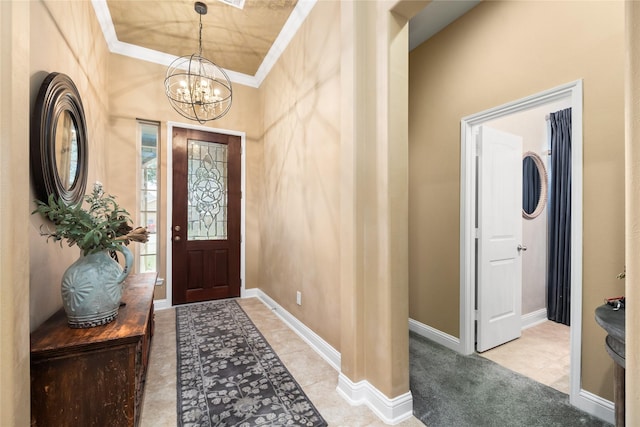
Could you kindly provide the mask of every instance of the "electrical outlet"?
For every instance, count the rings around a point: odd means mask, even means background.
[[[301,293],[302,292],[298,291],[296,293],[296,301],[297,305],[301,305],[302,304],[301,301]]]

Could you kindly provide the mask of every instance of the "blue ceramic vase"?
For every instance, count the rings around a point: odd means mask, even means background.
[[[69,326],[73,328],[88,328],[106,324],[116,319],[122,296],[123,287],[122,283],[128,275],[132,266],[133,258],[132,254],[126,247],[122,247],[122,252],[125,257],[125,265],[124,269],[105,251],[89,255],[83,255],[66,270],[63,276],[61,289],[63,305],[68,319]]]

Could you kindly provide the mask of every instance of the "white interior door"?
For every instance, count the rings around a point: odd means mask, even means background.
[[[521,315],[522,249],[522,217],[522,137],[480,125],[478,137],[478,229],[479,233],[477,257],[477,337],[476,350],[481,352],[517,338],[521,335]]]

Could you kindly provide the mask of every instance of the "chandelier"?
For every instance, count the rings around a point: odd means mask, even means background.
[[[232,87],[229,78],[223,69],[207,59],[202,57],[202,15],[207,14],[207,5],[201,2],[196,2],[194,6],[195,11],[200,15],[199,32],[199,49],[197,54],[179,57],[170,64],[165,77],[165,93],[172,107],[185,118],[196,121],[202,124],[208,121],[219,119],[229,111],[232,101]]]

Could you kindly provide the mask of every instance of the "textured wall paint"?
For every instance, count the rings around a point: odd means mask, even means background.
[[[260,88],[260,93],[264,108],[264,131],[263,140],[264,158],[263,175],[264,195],[260,209],[260,239],[261,243],[259,287],[335,348],[339,349],[340,325],[339,292],[340,250],[339,244],[340,138],[340,52],[339,2],[318,2]],[[302,292],[302,305],[296,305],[296,291]]]
[[[31,206],[26,196],[29,192],[28,142],[29,136],[29,98],[25,96],[29,91],[29,53],[30,5],[26,2],[0,2],[0,94],[0,202],[0,421],[9,426],[28,425],[30,410],[29,295],[29,247],[28,232],[29,224],[25,219],[29,214]]]
[[[640,374],[640,340],[636,330],[640,324],[640,312],[637,308],[640,304],[640,262],[638,255],[640,247],[640,119],[640,5],[636,2],[626,2],[626,48],[625,79],[626,89],[625,134],[626,174],[625,178],[627,202],[625,212],[626,238],[626,258],[627,272],[625,293],[628,303],[626,315],[626,372],[625,409],[625,421],[627,426],[640,426],[640,383],[636,380]]]
[[[31,82],[30,97],[32,110],[42,81],[50,72],[60,72],[68,75],[78,88],[85,112],[88,146],[88,190],[97,179],[108,185],[105,169],[105,155],[107,112],[106,84],[108,51],[92,6],[89,2],[69,2],[49,1],[45,2],[31,2],[30,68]],[[40,228],[44,223],[39,214],[29,217],[30,267],[30,327],[34,329],[61,307],[60,280],[66,268],[77,259],[79,252],[77,248],[62,247],[39,236]],[[34,200],[33,186],[28,200]]]
[[[624,3],[618,2],[482,2],[467,14],[415,50],[410,55],[410,279],[410,317],[454,336],[459,336],[460,140],[460,119],[465,116],[579,79],[584,81],[584,187],[582,367],[582,388],[611,400],[612,363],[603,347],[604,332],[594,321],[594,310],[605,297],[622,293],[623,284],[615,278],[624,260],[623,191],[624,87],[623,83],[624,23]]]

